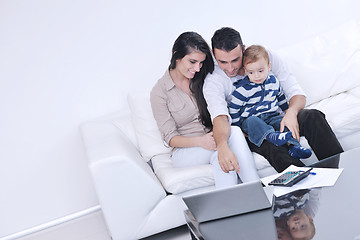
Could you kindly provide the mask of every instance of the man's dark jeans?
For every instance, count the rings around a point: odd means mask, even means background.
[[[321,111],[314,109],[303,109],[298,114],[298,120],[300,132],[300,136],[305,136],[316,157],[320,160],[339,153],[343,152],[343,149],[325,118],[325,115]],[[281,172],[291,165],[300,166],[305,166],[301,161],[290,156],[288,152],[288,145],[281,146],[277,146],[265,140],[260,147],[258,147],[246,138],[250,148],[250,150],[264,156],[275,169],[276,171]]]

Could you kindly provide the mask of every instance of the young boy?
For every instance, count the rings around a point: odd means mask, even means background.
[[[320,189],[312,189],[310,190],[306,189],[304,190],[300,190],[287,194],[283,195],[279,197],[275,197],[273,207],[273,212],[276,223],[278,234],[284,233],[288,233],[293,240],[300,239],[313,239],[316,232],[314,221],[315,214],[317,210],[319,205]]]
[[[233,84],[236,88],[232,95],[232,99],[229,107],[230,115],[232,118],[232,124],[238,126],[247,134],[250,141],[259,147],[265,139],[277,146],[280,146],[289,143],[289,154],[296,159],[304,159],[311,156],[311,150],[301,147],[299,142],[292,136],[292,132],[279,132],[281,120],[283,116],[280,110],[285,111],[288,106],[286,98],[281,89],[279,82],[274,75],[269,74],[271,65],[267,51],[264,47],[257,45],[252,45],[245,50],[243,58],[243,65],[247,76],[243,79],[237,81]]]

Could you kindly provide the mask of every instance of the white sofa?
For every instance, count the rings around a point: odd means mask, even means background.
[[[201,166],[181,169],[172,167],[168,149],[163,144],[150,108],[149,93],[145,94],[129,95],[128,100],[129,108],[85,123],[81,125],[81,130],[90,168],[100,203],[111,235],[114,240],[133,239],[138,239],[185,224],[184,211],[186,207],[182,200],[182,196],[214,189],[214,182],[210,166]],[[328,32],[298,44],[281,49],[277,51],[291,67],[300,84],[308,95],[307,102],[307,108],[315,108],[323,111],[345,151],[360,146],[360,73],[357,69],[360,65],[360,30],[358,22],[351,22]],[[257,168],[260,176],[265,176],[276,172],[265,159],[254,153]]]

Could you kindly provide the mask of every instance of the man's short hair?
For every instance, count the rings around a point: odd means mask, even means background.
[[[223,27],[215,32],[211,40],[212,50],[214,51],[215,47],[217,49],[224,50],[228,52],[240,45],[241,49],[244,50],[244,46],[239,32],[232,28],[228,27]]]

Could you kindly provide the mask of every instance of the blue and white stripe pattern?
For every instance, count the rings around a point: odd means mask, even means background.
[[[252,82],[251,83],[247,75],[244,79],[236,81],[234,84],[235,88],[236,88],[232,94],[232,99],[229,106],[229,112],[232,119],[232,123],[235,125],[239,125],[242,120],[248,117],[253,115],[258,116],[265,113],[275,112],[279,110],[279,106],[283,111],[288,108],[288,104],[285,96],[280,86],[279,82],[274,75],[269,75],[263,84],[257,84]]]
[[[303,196],[297,197],[292,194],[294,193],[287,194],[280,197],[275,198],[275,202],[273,208],[274,217],[277,219],[282,218],[286,218],[290,216],[296,212],[296,209],[304,209],[306,205],[307,205],[309,201],[310,195],[307,191]]]

